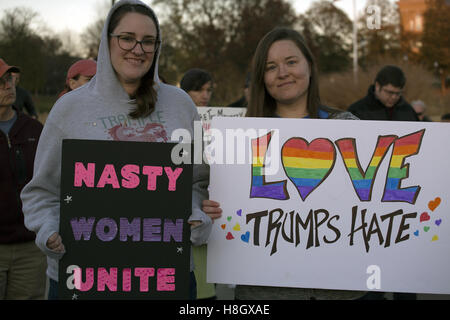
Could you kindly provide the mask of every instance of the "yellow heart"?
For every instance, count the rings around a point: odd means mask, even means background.
[[[236,224],[233,228],[233,230],[238,231],[242,230],[240,228],[240,226],[237,222]]]
[[[432,239],[432,241],[437,241],[439,239],[437,235],[434,235]]]

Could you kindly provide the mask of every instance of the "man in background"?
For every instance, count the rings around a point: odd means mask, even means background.
[[[0,300],[44,299],[45,295],[46,277],[45,273],[47,265],[45,256],[35,244],[35,233],[28,230],[24,225],[24,218],[20,196],[22,189],[32,179],[34,159],[39,138],[43,127],[40,122],[26,115],[12,106],[16,100],[16,89],[12,72],[21,73],[17,67],[8,65],[4,60],[0,59]]]
[[[403,90],[406,83],[406,78],[402,70],[398,66],[389,65],[382,68],[378,73],[375,79],[374,84],[369,87],[367,95],[363,98],[352,104],[347,110],[362,120],[374,120],[397,121],[419,121],[418,116],[412,107],[402,96]]]

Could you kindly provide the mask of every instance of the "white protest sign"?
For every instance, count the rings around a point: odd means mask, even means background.
[[[197,110],[202,122],[203,136],[205,156],[209,163],[212,157],[209,144],[210,144],[212,139],[211,134],[211,122],[213,118],[220,117],[244,117],[246,113],[247,108],[227,107],[197,107]]]
[[[207,267],[207,282],[218,283],[352,290],[378,289],[382,291],[432,293],[450,293],[450,146],[447,141],[450,134],[450,125],[442,123],[257,118],[213,119],[214,149],[218,149],[223,142],[223,152],[216,152],[221,158],[211,162],[210,199],[220,202],[223,213],[222,218],[215,221],[208,244]],[[246,159],[245,163],[236,159],[243,155]]]
[[[205,137],[210,135],[210,130],[211,120],[216,117],[241,117],[245,116],[247,108],[225,107],[197,107],[197,110],[201,119]]]

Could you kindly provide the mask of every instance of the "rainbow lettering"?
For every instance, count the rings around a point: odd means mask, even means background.
[[[402,137],[395,141],[387,176],[385,188],[382,200],[384,202],[406,202],[414,204],[421,188],[420,186],[416,186],[405,188],[400,188],[401,181],[409,176],[409,164],[404,165],[405,158],[417,154],[419,151],[425,130],[425,129],[416,132]]]
[[[373,154],[370,162],[366,170],[363,172],[356,149],[355,138],[346,138],[340,139],[335,142],[342,157],[346,168],[358,197],[362,201],[370,201],[375,178],[381,162],[382,162],[390,146],[397,137],[394,135],[390,135],[386,136],[379,136],[374,153]]]
[[[252,140],[252,183],[250,193],[250,198],[267,198],[281,200],[290,199],[286,188],[287,180],[267,183],[265,179],[264,170],[265,156],[272,136],[272,132],[270,132],[266,135]]]

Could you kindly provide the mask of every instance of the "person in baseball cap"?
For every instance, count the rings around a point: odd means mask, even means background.
[[[0,300],[12,300],[45,299],[46,277],[45,271],[47,267],[46,257],[35,244],[36,234],[25,227],[21,200],[19,196],[23,188],[32,179],[35,154],[42,129],[42,124],[19,110],[14,104],[16,100],[16,89],[12,72],[20,72],[18,67],[8,65],[4,60],[0,58],[0,194]]]
[[[8,72],[20,72],[20,70],[18,67],[14,66],[9,66],[4,60],[0,58],[0,78],[3,77],[4,74]]]
[[[31,94],[26,90],[18,85],[20,79],[20,75],[21,69],[15,66],[10,66],[2,59],[0,59],[0,77],[4,77],[4,74],[9,73],[12,78],[15,89],[15,101],[13,101],[13,105],[18,111],[22,112],[26,111],[33,119],[38,119],[38,115],[35,108],[32,98]]]
[[[90,81],[92,77],[96,74],[97,64],[94,60],[84,59],[85,60],[80,60],[71,65],[72,66],[68,69],[64,91],[60,93],[59,98],[66,93],[75,89],[81,86]]]
[[[9,118],[9,115],[13,114],[12,106],[15,101],[16,97],[16,92],[14,84],[14,79],[11,73],[14,72],[20,72],[20,69],[17,67],[8,65],[4,60],[0,58],[0,120],[2,120],[3,116],[7,115]]]

